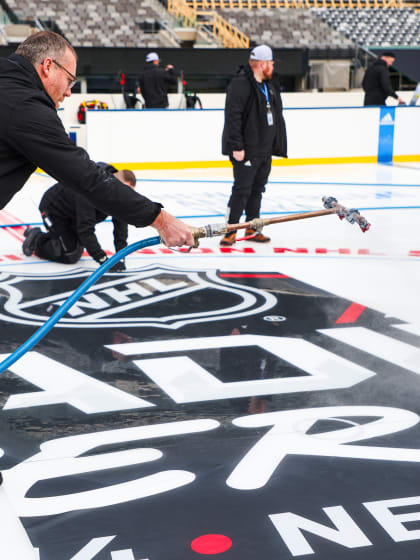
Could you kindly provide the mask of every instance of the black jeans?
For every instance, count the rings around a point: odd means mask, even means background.
[[[37,239],[34,253],[40,258],[60,263],[71,264],[75,263],[81,258],[84,248],[80,243],[75,232],[65,220],[55,218],[42,210],[42,216],[44,224],[49,233],[42,233]]]
[[[243,161],[239,162],[232,158],[231,161],[233,165],[234,183],[232,187],[232,192],[228,204],[229,209],[228,224],[239,223],[242,214],[245,210],[246,222],[259,217],[262,197],[271,169],[271,163],[272,159],[271,156],[246,158],[246,156]]]

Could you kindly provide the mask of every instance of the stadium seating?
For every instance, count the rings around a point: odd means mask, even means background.
[[[343,9],[315,9],[311,10],[318,18],[356,43],[365,46],[420,46],[420,14],[415,12],[412,8],[396,9],[380,9],[355,9],[351,10]]]
[[[222,10],[223,16],[249,36],[252,43],[267,43],[274,47],[308,47],[312,49],[321,48],[346,48],[356,44],[367,46],[420,46],[420,15],[411,8],[395,9],[316,9],[277,9],[240,9]]]
[[[166,41],[156,33],[151,33],[157,22],[163,23],[171,17],[162,5],[156,0],[144,0],[140,2],[133,0],[92,0],[88,2],[81,0],[74,0],[70,2],[62,0],[55,0],[47,2],[43,0],[7,0],[8,7],[18,16],[24,20],[37,18],[41,20],[54,21],[65,36],[75,47],[85,46],[142,47],[174,46]]]
[[[313,51],[317,49],[349,49],[358,45],[369,46],[420,46],[420,13],[411,8],[384,8],[354,9],[309,8],[309,0],[304,5],[302,0],[302,8],[257,8],[247,9],[235,8],[218,10],[224,19],[249,37],[251,43],[267,43],[274,47],[308,47]],[[161,28],[176,28],[178,20],[170,14],[158,0],[92,0],[88,2],[81,0],[66,1],[62,0],[7,0],[8,7],[24,21],[37,18],[42,21],[53,21],[75,47],[85,46],[144,47],[180,46],[181,42],[173,31],[167,29],[157,32]],[[11,39],[12,30],[4,34],[7,25],[3,25],[0,41],[17,42],[22,39],[21,31]],[[235,6],[234,0],[229,0],[231,6]]]
[[[300,9],[266,9],[234,10],[223,10],[223,17],[239,28],[250,37],[251,42],[258,43],[266,43],[275,47],[345,48],[353,45],[352,39],[346,37],[340,30],[336,30],[326,22],[320,21],[316,14],[310,10]]]

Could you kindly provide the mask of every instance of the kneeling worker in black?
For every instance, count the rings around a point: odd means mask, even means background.
[[[95,226],[106,219],[107,215],[90,204],[84,197],[61,183],[57,183],[46,191],[41,200],[39,207],[43,220],[48,232],[43,234],[39,227],[25,230],[25,239],[22,249],[26,257],[34,254],[40,258],[56,262],[68,264],[76,263],[80,259],[85,248],[91,257],[100,264],[104,263],[107,259],[106,254],[101,247],[95,234]],[[118,251],[127,246],[128,227],[126,223],[112,217],[115,250]],[[112,174],[123,183],[134,188],[136,184],[135,174],[129,170],[118,170],[112,166],[104,163],[96,164],[107,172]],[[110,270],[116,272],[125,270],[124,261],[120,261]]]

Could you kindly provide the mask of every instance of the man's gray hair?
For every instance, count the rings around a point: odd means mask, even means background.
[[[68,48],[71,51],[77,60],[77,55],[74,49],[66,39],[57,33],[50,31],[42,31],[30,36],[21,43],[17,48],[16,53],[22,56],[31,62],[35,66],[40,64],[48,57],[54,59],[61,58],[65,53]]]

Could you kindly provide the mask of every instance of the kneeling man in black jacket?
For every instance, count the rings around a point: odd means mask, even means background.
[[[249,65],[240,69],[239,73],[232,80],[227,91],[225,110],[225,121],[222,140],[222,153],[229,156],[233,166],[234,182],[230,199],[228,203],[228,224],[238,223],[244,210],[246,215],[246,222],[259,217],[262,197],[271,168],[272,155],[287,157],[286,129],[282,111],[282,103],[279,91],[272,82],[274,64],[272,49],[264,44],[254,48],[250,54]],[[246,229],[246,236],[253,235],[252,241],[263,243],[271,240],[261,233]],[[236,232],[231,232],[222,239],[219,244],[229,246],[236,242]]]
[[[49,232],[43,234],[39,227],[25,230],[25,240],[22,248],[26,257],[35,254],[40,258],[62,263],[71,264],[75,263],[80,259],[85,248],[91,257],[100,264],[104,263],[107,259],[106,254],[101,247],[95,234],[95,225],[107,219],[107,214],[96,208],[83,197],[59,182],[46,191],[41,200],[39,207],[44,224]],[[128,228],[126,223],[113,216],[114,238],[115,251],[119,251],[127,245]],[[118,170],[112,166],[105,163],[99,163],[96,165],[106,172],[112,174],[123,183],[134,188],[136,184],[135,174],[129,170]],[[125,270],[124,261],[120,261],[110,270],[116,272]]]

